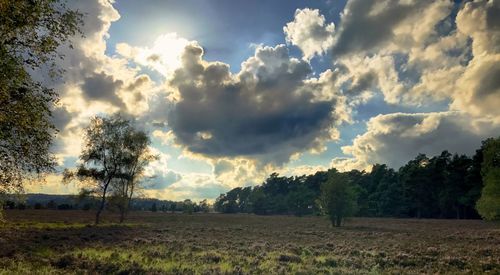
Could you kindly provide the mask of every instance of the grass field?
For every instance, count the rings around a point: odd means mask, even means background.
[[[65,274],[80,273],[135,274],[289,274],[332,274],[357,273],[361,274],[412,273],[482,273],[500,274],[500,225],[481,221],[380,219],[357,218],[350,220],[343,228],[332,228],[326,219],[321,217],[260,216],[248,215],[200,214],[191,215],[144,212],[132,213],[124,226],[113,223],[117,218],[108,214],[104,218],[105,222],[97,227],[88,225],[93,219],[92,212],[75,211],[28,210],[22,211],[12,210],[6,212],[8,223],[0,227],[0,274],[37,274],[42,273]]]

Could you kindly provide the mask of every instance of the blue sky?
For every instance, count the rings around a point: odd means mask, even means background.
[[[175,1],[69,1],[69,6],[85,13],[84,37],[74,37],[74,49],[61,49],[67,58],[59,64],[66,72],[60,83],[51,84],[60,93],[61,105],[55,112],[60,132],[53,149],[63,169],[77,165],[83,130],[91,116],[121,112],[134,118],[152,136],[152,150],[162,157],[146,171],[156,179],[144,188],[143,195],[168,199],[214,199],[218,193],[235,187],[259,184],[272,172],[295,175],[333,168],[344,170],[356,169],[369,171],[371,165],[383,162],[396,169],[419,153],[434,155],[445,149],[458,153],[471,154],[486,137],[498,135],[500,131],[500,89],[495,81],[490,81],[500,70],[500,32],[495,23],[500,16],[500,1],[368,1],[362,0],[330,1]],[[56,174],[45,185],[33,187],[27,191],[52,193],[75,192],[79,185],[61,188]]]

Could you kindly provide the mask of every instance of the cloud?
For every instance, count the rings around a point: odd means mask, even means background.
[[[493,55],[483,55],[479,57],[475,57],[469,64],[465,72],[457,82],[457,93],[452,102],[451,109],[464,110],[476,116],[487,117],[500,123],[500,110],[498,106],[500,106],[500,53]]]
[[[500,122],[500,111],[498,107],[500,104],[500,32],[500,1],[497,0],[493,1],[479,1],[466,3],[457,15],[456,19],[458,32],[468,36],[472,39],[472,50],[473,58],[468,64],[462,76],[458,79],[456,88],[457,92],[454,96],[451,108],[461,110],[465,110],[474,115],[479,116],[488,117]]]
[[[500,1],[496,0],[487,1],[483,0],[470,2],[465,3],[463,8],[458,12],[456,19],[457,29],[461,32],[473,38],[473,56],[479,56],[485,54],[491,54],[500,53]]]
[[[183,174],[181,179],[164,189],[152,190],[144,190],[143,192],[146,196],[151,197],[180,201],[187,199],[190,199],[194,201],[199,201],[205,199],[214,200],[222,193],[229,191],[232,188],[213,179],[213,175],[197,173],[191,173],[189,174]]]
[[[92,73],[91,75],[84,78],[81,87],[84,97],[88,100],[99,100],[106,101],[118,107],[125,107],[123,101],[118,97],[117,92],[121,87],[123,85],[123,81],[114,79],[113,76],[107,75],[102,72],[100,73]]]
[[[454,4],[450,1],[400,1],[350,0],[341,15],[341,24],[336,34],[332,48],[334,56],[341,57],[346,55],[384,51],[410,51],[412,48],[431,43],[439,36],[437,25],[443,22],[452,10]]]
[[[210,157],[245,157],[280,164],[288,161],[293,154],[321,146],[323,140],[331,139],[331,129],[339,120],[334,109],[336,98],[327,101],[315,100],[311,84],[305,82],[312,70],[307,62],[289,57],[288,51],[284,45],[257,48],[254,56],[243,62],[241,71],[237,75],[230,74],[228,65],[220,62],[207,62],[202,59],[203,49],[195,44],[189,44],[182,57],[182,67],[175,71],[170,83],[178,92],[178,100],[168,116],[168,124],[176,138],[176,142],[186,147],[189,151]]]
[[[500,115],[497,107],[500,96],[500,84],[497,80],[500,49],[500,28],[498,23],[500,16],[500,1],[473,1],[460,4],[449,1],[370,1],[350,0],[341,15],[341,21],[337,30],[319,36],[308,33],[297,27],[297,22],[302,22],[307,26],[328,27],[319,11],[306,9],[296,11],[296,18],[285,27],[288,37],[296,27],[296,33],[300,33],[300,39],[287,38],[294,44],[300,45],[292,41],[315,41],[314,45],[330,45],[328,51],[332,53],[334,66],[339,69],[336,87],[350,97],[357,96],[361,93],[366,96],[379,91],[383,93],[385,101],[391,104],[401,104],[418,106],[438,101],[449,102],[452,110],[466,111],[475,116],[487,116],[493,119],[499,119]],[[321,50],[309,51],[310,55],[328,50],[322,47]]]
[[[182,179],[181,175],[173,171],[167,171],[169,172],[161,173],[156,173],[154,178],[152,178],[146,181],[144,185],[144,188],[148,190],[159,190],[164,189]]]
[[[24,183],[25,192],[29,194],[30,193],[58,194],[76,194],[82,186],[79,186],[78,183],[73,182],[66,184],[62,184],[62,175],[50,174],[45,177],[45,178],[27,182]]]
[[[180,37],[175,33],[169,33],[159,36],[154,42],[152,47],[133,47],[126,43],[118,43],[116,46],[116,51],[124,57],[133,61],[138,64],[155,70],[167,77],[168,77],[172,74],[174,70],[181,66],[181,55],[185,48],[190,42],[185,39]]]
[[[60,98],[60,104],[53,111],[52,121],[61,131],[55,138],[52,150],[58,157],[61,162],[66,158],[78,156],[81,149],[80,143],[82,128],[87,125],[90,118],[95,115],[109,114],[118,111],[139,116],[148,110],[151,98],[158,94],[164,93],[163,87],[155,84],[147,75],[139,74],[139,69],[128,64],[128,60],[119,56],[107,56],[106,51],[106,40],[109,36],[108,32],[111,24],[121,18],[118,12],[112,5],[112,1],[102,0],[91,0],[87,1],[72,1],[67,4],[68,8],[78,10],[84,15],[82,28],[83,36],[77,35],[71,38],[71,47],[63,44],[57,51],[65,58],[56,60],[56,67],[65,71],[59,78],[48,78],[46,70],[38,70],[32,73],[33,77],[58,93]]]
[[[288,23],[283,29],[286,36],[286,41],[299,47],[302,51],[306,60],[310,59],[316,55],[321,55],[327,51],[333,44],[333,34],[336,26],[333,23],[325,24],[325,19],[323,15],[321,15],[317,9],[313,10],[307,8],[305,9],[297,9],[294,16],[294,21]]]
[[[430,155],[436,155],[445,150],[458,153],[472,155],[480,146],[482,140],[498,135],[500,131],[500,124],[487,119],[475,118],[465,113],[453,112],[436,112],[432,113],[419,113],[413,114],[397,113],[377,116],[370,119],[367,124],[367,131],[354,139],[353,145],[342,147],[344,154],[353,156],[350,158],[337,158],[332,161],[332,166],[345,170],[352,169],[367,169],[375,163],[384,163],[394,168],[398,168],[414,157],[419,153]]]
[[[52,110],[52,122],[56,128],[60,131],[64,131],[64,130],[69,123],[71,121],[72,117],[71,113],[63,106],[58,106]]]

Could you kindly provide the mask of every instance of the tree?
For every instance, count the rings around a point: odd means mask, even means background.
[[[170,204],[169,209],[171,212],[171,213],[175,213],[176,209],[176,203],[174,202]]]
[[[500,219],[500,136],[499,138],[486,140],[483,145],[483,160],[481,172],[483,178],[484,186],[481,193],[481,196],[477,203],[477,209],[479,213],[484,219],[491,220],[496,220]]]
[[[210,209],[210,207],[206,199],[205,199],[201,201],[200,201],[198,205],[199,205],[200,211],[204,213],[208,213]]]
[[[438,208],[433,205],[435,201],[433,200],[432,183],[429,172],[428,166],[430,162],[429,158],[423,154],[419,154],[416,158],[410,161],[404,166],[399,169],[399,181],[403,186],[405,199],[405,203],[408,209],[408,215],[418,217],[416,218],[430,217],[431,213],[430,212]]]
[[[312,213],[312,208],[314,204],[315,195],[313,191],[308,188],[305,184],[297,184],[292,191],[288,193],[287,198],[288,209],[297,216],[301,216]]]
[[[110,117],[96,117],[92,118],[89,126],[85,129],[84,142],[84,148],[80,156],[82,163],[77,169],[76,173],[68,170],[65,171],[64,180],[66,182],[76,176],[80,180],[88,181],[93,184],[93,193],[97,193],[100,198],[100,203],[97,209],[95,223],[98,224],[100,216],[106,205],[106,199],[112,183],[120,182],[124,177],[126,181],[136,181],[138,178],[126,178],[126,172],[130,173],[129,165],[131,164],[131,148],[133,147],[132,136],[136,131],[130,120],[123,118],[119,113]],[[131,194],[129,189],[127,194]]]
[[[47,204],[47,208],[50,209],[57,209],[57,205],[58,206],[56,202],[54,200],[50,200]]]
[[[157,212],[157,206],[156,202],[154,202],[151,207],[151,211],[153,212]]]
[[[183,212],[188,214],[192,214],[194,210],[195,205],[194,204],[190,199],[186,199],[185,201],[184,199],[183,206]]]
[[[318,203],[325,214],[327,214],[332,224],[337,227],[341,226],[346,217],[352,216],[355,212],[357,207],[357,194],[354,187],[351,183],[347,174],[343,173],[340,173],[333,169],[334,170],[329,171],[328,180],[322,185],[321,189],[322,191]]]
[[[151,142],[148,136],[145,132],[135,129],[135,126],[129,121],[129,126],[123,134],[124,135],[120,161],[119,170],[114,180],[111,181],[111,191],[114,201],[120,212],[120,224],[124,221],[126,213],[128,212],[134,193],[140,186],[142,178],[144,177],[145,169],[150,162],[157,159],[157,156],[152,154],[150,151],[149,146]]]
[[[23,179],[37,176],[44,172],[52,171],[55,161],[49,151],[53,135],[56,131],[55,127],[51,121],[51,110],[57,102],[58,96],[56,92],[33,80],[29,71],[40,70],[41,67],[49,67],[50,76],[55,76],[62,72],[54,69],[55,59],[62,56],[57,54],[56,50],[59,46],[67,41],[69,37],[79,32],[82,15],[76,11],[68,10],[62,1],[56,0],[40,0],[36,1],[22,0],[1,0],[0,5],[0,157],[0,194],[22,191]]]

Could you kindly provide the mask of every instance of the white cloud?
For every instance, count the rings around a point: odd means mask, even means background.
[[[151,68],[157,71],[166,77],[169,77],[177,68],[181,67],[181,56],[185,48],[190,42],[185,39],[180,37],[175,33],[170,33],[159,36],[154,42],[152,47],[135,47],[131,46],[126,43],[120,43],[116,45],[116,51],[124,57],[133,61],[137,64]]]
[[[323,15],[321,15],[317,9],[312,10],[307,8],[303,9],[297,9],[294,16],[294,21],[288,23],[283,29],[286,36],[286,41],[299,47],[302,51],[306,60],[309,60],[315,56],[324,54],[333,44],[333,34],[336,26],[333,23],[325,24],[325,19]]]

